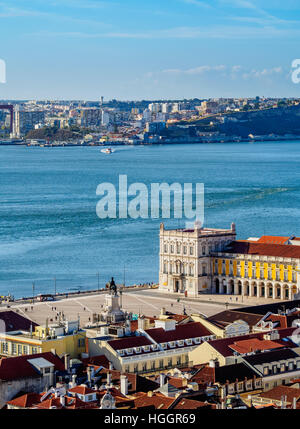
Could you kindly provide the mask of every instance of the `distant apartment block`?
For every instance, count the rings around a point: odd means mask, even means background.
[[[35,128],[35,125],[40,124],[45,125],[45,111],[31,111],[21,110],[17,105],[14,112],[14,135],[19,136],[26,135],[29,131]]]

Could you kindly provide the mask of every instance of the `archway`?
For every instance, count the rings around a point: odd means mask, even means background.
[[[238,294],[241,295],[242,295],[242,283],[240,280],[238,283]]]
[[[289,288],[287,284],[285,284],[282,286],[283,292],[283,299],[289,299]]]
[[[275,287],[275,297],[276,299],[280,299],[281,297],[281,288],[280,284],[276,283],[274,287]]]
[[[264,297],[265,295],[265,284],[264,282],[260,282],[259,284],[258,291],[258,297]]]
[[[270,283],[268,283],[266,287],[267,289],[267,293],[266,297],[268,298],[272,298],[273,296],[273,285]]]
[[[245,282],[244,283],[244,295],[248,296],[250,295],[250,291],[249,282],[247,281]]]
[[[255,282],[253,282],[251,286],[252,288],[252,294],[253,296],[257,296],[257,283]]]

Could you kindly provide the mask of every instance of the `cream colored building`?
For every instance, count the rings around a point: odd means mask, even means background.
[[[92,356],[104,354],[117,370],[126,372],[147,373],[155,373],[177,367],[177,368],[190,366],[189,357],[189,353],[200,345],[200,344],[215,338],[215,335],[199,322],[192,322],[179,325],[173,319],[167,319],[163,317],[155,320],[155,327],[149,329],[145,326],[139,327],[134,336],[128,336],[118,339],[114,339],[105,337],[89,338],[89,355]]]
[[[194,229],[165,230],[163,222],[160,227],[160,261],[159,284],[159,291],[164,292],[173,292],[195,297],[201,292],[211,290],[211,282],[212,272],[211,255],[213,251],[221,250],[236,238],[235,227],[233,223],[230,230],[222,229],[202,228],[196,221]]]

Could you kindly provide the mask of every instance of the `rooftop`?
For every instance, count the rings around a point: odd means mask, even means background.
[[[201,337],[206,336],[210,336],[213,334],[199,322],[191,322],[185,324],[179,325],[178,324],[174,330],[165,331],[163,328],[152,328],[145,331],[146,333],[158,343],[162,343],[167,342],[187,339]]]
[[[276,257],[289,258],[300,259],[300,246],[291,245],[283,244],[270,244],[254,242],[244,241],[234,241],[230,243],[222,253],[249,254],[247,255],[267,256]]]
[[[290,349],[280,349],[282,350],[277,350],[269,351],[252,355],[243,357],[244,361],[245,361],[251,365],[260,365],[264,363],[269,363],[277,361],[291,359],[295,358],[300,356],[297,353]]]

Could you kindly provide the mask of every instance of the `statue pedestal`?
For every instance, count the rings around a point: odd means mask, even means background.
[[[106,296],[105,294],[105,309],[102,313],[102,317],[104,321],[111,322],[117,322],[124,321],[125,319],[125,315],[121,308],[120,307],[120,296],[118,295],[107,294]]]

